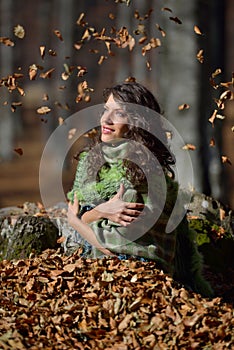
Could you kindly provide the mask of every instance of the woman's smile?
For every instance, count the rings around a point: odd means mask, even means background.
[[[110,134],[115,131],[109,127],[104,125],[103,127],[102,125],[102,133],[105,134]]]

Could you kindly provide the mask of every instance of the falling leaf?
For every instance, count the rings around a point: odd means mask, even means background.
[[[64,119],[61,117],[58,118],[59,125],[65,124],[64,123]]]
[[[69,78],[69,74],[67,72],[63,72],[61,75],[62,79],[65,81]]]
[[[24,26],[22,26],[18,24],[18,25],[14,27],[14,35],[19,38],[22,39],[25,37],[25,31],[23,27]]]
[[[177,17],[170,17],[168,18],[178,24],[182,24],[182,21]]]
[[[45,46],[40,46],[39,50],[40,48],[40,53],[42,60],[44,58],[45,54]]]
[[[172,132],[166,131],[166,133],[165,133],[168,140],[171,140],[172,138]]]
[[[68,135],[68,139],[72,139],[74,136],[77,130],[75,129],[77,128],[73,128],[69,130]]]
[[[87,24],[84,20],[85,14],[83,13],[82,12],[76,22],[76,24],[82,26],[87,25]]]
[[[188,109],[191,107],[187,104],[185,103],[180,105],[179,104],[178,110],[183,110]]]
[[[44,79],[49,78],[51,78],[52,72],[56,69],[54,68],[51,69],[45,72],[42,72],[40,75],[40,77]]]
[[[204,55],[204,50],[202,49],[200,49],[197,54],[196,56],[199,62],[202,63],[204,62],[204,57],[203,53]]]
[[[53,56],[53,57],[57,56],[57,54],[55,50],[49,49],[48,53],[49,51],[49,55]]]
[[[48,101],[49,99],[49,98],[48,94],[44,94],[42,98],[43,101]]]
[[[202,35],[202,33],[199,27],[195,25],[194,28],[194,32],[199,35]]]
[[[76,50],[80,50],[83,45],[83,44],[81,41],[80,43],[76,43],[73,45]]]
[[[37,109],[37,113],[42,115],[47,114],[52,110],[50,108],[46,106],[43,106]]]
[[[163,11],[167,11],[172,13],[172,10],[171,9],[167,7],[164,7],[160,10]]]
[[[220,72],[222,72],[220,68],[216,69],[212,74],[212,78],[214,78],[218,75],[222,73]]]
[[[195,150],[196,148],[196,146],[192,144],[187,144],[181,148],[184,150]]]
[[[227,164],[232,165],[230,158],[229,158],[226,156],[222,155],[221,157],[222,161],[222,163],[229,163]]]
[[[83,75],[87,74],[87,68],[86,67],[78,66],[77,67],[78,71],[77,76],[80,77],[85,76]]]
[[[25,92],[24,92],[23,88],[22,88],[18,86],[17,85],[17,90],[18,90],[21,96],[25,96]]]
[[[212,115],[209,119],[209,122],[213,125],[214,125],[214,121],[216,117],[218,110],[214,110],[213,114]]]
[[[147,36],[145,36],[141,37],[138,41],[138,42],[140,45],[145,43],[146,39],[147,41]]]
[[[102,55],[102,57],[101,55],[98,61],[99,66],[100,65],[105,61],[103,60],[107,59],[107,56]]]
[[[108,17],[112,20],[116,19],[115,18],[115,15],[113,13],[109,13]]]
[[[215,80],[213,78],[209,78],[209,81],[211,85],[214,89],[218,89],[219,85],[215,83]]]
[[[30,66],[29,69],[29,76],[30,80],[35,80],[37,73],[38,69],[36,64],[34,64]]]
[[[59,41],[63,41],[63,38],[59,30],[55,30],[53,31],[56,36],[61,40]]]
[[[147,61],[146,64],[147,68],[149,71],[153,69],[152,68],[151,65],[149,61]]]
[[[14,151],[21,156],[23,155],[23,149],[21,148],[15,148]]]
[[[151,38],[150,42],[143,47],[142,50],[142,55],[145,56],[146,52],[152,50],[150,49],[156,48],[160,46],[161,46],[161,42],[160,39],[156,38]]]
[[[225,91],[221,94],[219,99],[223,101],[226,100],[233,100],[234,96],[233,92],[229,90]]]
[[[7,46],[12,46],[10,47],[14,46],[14,42],[9,39],[10,38],[4,37],[0,37],[0,43],[2,43]]]
[[[12,112],[15,112],[17,106],[22,106],[22,102],[12,102],[11,104],[11,108]]]
[[[130,6],[131,2],[131,0],[115,0],[116,3],[123,3],[127,5],[128,6]]]
[[[158,25],[160,24],[156,24],[157,29],[161,32],[162,37],[165,37],[166,36],[166,32]]]
[[[136,82],[136,78],[134,77],[130,76],[123,81],[127,82]]]
[[[211,146],[209,147],[214,147],[215,146],[215,142],[214,138],[211,138],[210,141],[209,145]]]
[[[216,118],[221,119],[221,120],[225,119],[225,116],[218,114],[216,114]]]

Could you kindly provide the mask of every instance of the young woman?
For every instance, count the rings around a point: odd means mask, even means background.
[[[147,117],[149,113],[161,112],[157,101],[150,91],[140,84],[135,82],[126,82],[104,90],[105,107],[100,120],[100,126],[91,146],[78,155],[78,165],[73,188],[68,194],[69,203],[68,212],[68,220],[70,224],[79,234],[68,239],[66,246],[73,245],[77,248],[82,244],[84,248],[83,256],[96,257],[101,254],[110,255],[116,255],[120,258],[134,257],[138,259],[156,260],[159,267],[194,290],[206,296],[212,295],[212,291],[209,285],[202,276],[202,260],[193,241],[192,233],[188,225],[185,217],[172,233],[166,233],[166,227],[178,194],[178,185],[174,178],[173,166],[175,161],[167,145],[166,133],[159,119],[157,127],[160,131],[160,138],[155,137],[150,131],[152,127]],[[78,219],[78,202],[81,208]]]

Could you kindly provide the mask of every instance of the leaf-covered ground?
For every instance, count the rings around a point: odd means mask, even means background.
[[[227,349],[234,349],[234,311],[232,306],[223,302],[220,298],[208,299],[203,298],[199,295],[186,290],[160,271],[154,262],[142,262],[131,260],[121,261],[116,258],[98,260],[80,259],[77,253],[67,258],[57,251],[47,250],[42,255],[25,260],[13,261],[4,261],[0,262],[1,284],[0,313],[0,349],[106,349],[126,350],[161,349],[210,349],[214,350]]]

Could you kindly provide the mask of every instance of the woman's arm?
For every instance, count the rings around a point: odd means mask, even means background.
[[[121,199],[124,192],[124,186],[125,185],[121,184],[118,193],[108,201],[99,205],[94,208],[84,213],[81,218],[83,222],[88,224],[95,221],[105,218],[108,219],[125,227],[134,221],[141,213],[144,208],[144,204],[140,203],[135,203],[125,202]]]
[[[77,217],[78,211],[79,206],[78,201],[75,197],[74,199],[74,203],[69,202],[68,207],[67,218],[68,216],[68,222],[74,229],[78,231],[81,236],[88,241],[91,245],[96,247],[98,249],[104,254],[109,255],[115,255],[107,249],[100,245],[92,229],[85,223]]]

